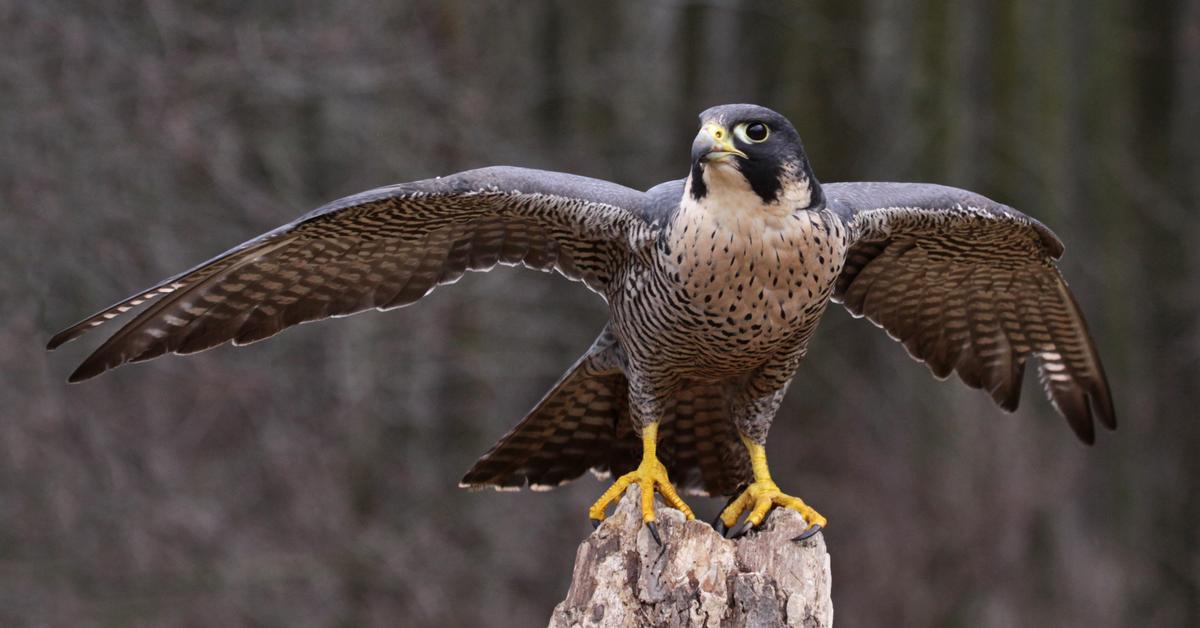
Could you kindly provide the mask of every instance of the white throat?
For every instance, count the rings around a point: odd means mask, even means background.
[[[692,176],[687,179],[680,207],[686,212],[697,211],[703,212],[710,220],[727,229],[741,230],[754,224],[760,226],[778,226],[778,221],[800,210],[807,209],[811,203],[811,188],[807,178],[790,173],[784,174],[784,183],[777,199],[769,203],[765,202],[751,187],[748,181],[734,166],[728,164],[712,163],[701,170],[706,191],[704,198],[696,200],[692,194]]]

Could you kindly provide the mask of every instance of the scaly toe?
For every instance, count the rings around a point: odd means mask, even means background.
[[[826,519],[798,498],[784,493],[772,482],[767,481],[751,483],[745,491],[729,502],[714,524],[714,528],[722,532],[738,520],[745,513],[746,517],[743,523],[731,531],[728,538],[737,538],[759,526],[764,522],[770,510],[775,507],[784,507],[798,512],[810,526],[806,531],[794,540],[805,540],[824,528],[827,524]]]
[[[647,524],[655,540],[661,545],[661,538],[656,525],[656,516],[654,508],[654,495],[657,490],[668,504],[680,510],[688,520],[695,518],[692,511],[680,498],[668,478],[665,466],[656,460],[646,460],[636,469],[619,477],[589,509],[589,517],[594,528],[606,518],[607,506],[620,498],[630,484],[637,484],[641,490],[640,505],[643,522]]]
[[[798,498],[785,496],[783,506],[798,512],[809,526],[809,530],[806,530],[804,538],[807,538],[827,525],[827,519],[815,510]]]

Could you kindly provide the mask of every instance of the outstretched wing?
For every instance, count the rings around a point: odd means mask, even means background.
[[[645,194],[597,179],[510,167],[492,167],[434,179],[380,188],[338,200],[118,303],[57,334],[47,346],[52,349],[148,301],[156,300],[104,343],[71,375],[70,382],[83,380],[125,363],[149,359],[170,352],[191,354],[232,340],[236,344],[251,343],[300,323],[377,308],[386,309],[413,303],[441,284],[453,283],[469,270],[484,272],[498,263],[559,272],[603,294],[631,247],[648,227],[643,217]]]
[[[1041,223],[1011,208],[964,190],[927,184],[843,183],[824,185],[829,207],[847,221],[855,237],[833,294],[854,316],[866,316],[903,344],[914,358],[925,363],[940,379],[955,371],[968,386],[987,390],[999,405],[1010,412],[1017,408],[1025,365],[1031,355],[1038,358],[1040,377],[1049,398],[1084,443],[1094,441],[1093,418],[1111,430],[1116,426],[1113,403],[1102,365],[1079,308],[1054,262],[1063,252],[1062,242]]]

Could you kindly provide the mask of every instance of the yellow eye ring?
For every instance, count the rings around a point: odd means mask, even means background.
[[[759,122],[747,122],[738,124],[734,130],[735,135],[741,140],[746,143],[761,143],[767,140],[770,134],[770,129],[766,124]]]

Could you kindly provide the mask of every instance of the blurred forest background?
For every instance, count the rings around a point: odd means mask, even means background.
[[[1080,446],[1028,376],[1023,407],[1010,417],[956,380],[939,384],[879,330],[832,307],[773,430],[769,449],[776,478],[829,516],[837,623],[846,626],[1200,626],[1200,74],[1200,1],[897,0],[576,2],[221,0],[79,3],[62,0],[0,0],[0,626],[179,626],[542,625],[568,585],[575,547],[590,531],[584,509],[606,486],[589,477],[551,493],[468,493],[455,487],[464,470],[523,414],[588,345],[606,318],[600,298],[555,276],[511,269],[470,276],[409,309],[303,326],[262,344],[131,366],[77,386],[63,380],[100,338],[89,337],[51,355],[42,351],[49,334],[103,306],[332,199],[371,187],[496,163],[570,171],[641,187],[685,176],[698,113],[714,103],[756,102],[780,110],[797,125],[821,180],[921,180],[975,189],[1046,221],[1068,244],[1062,267],[1089,318],[1115,391],[1121,429]],[[724,500],[696,499],[699,514],[710,517]]]

